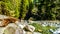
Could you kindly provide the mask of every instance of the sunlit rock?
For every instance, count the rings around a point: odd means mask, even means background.
[[[25,34],[26,32],[17,25],[13,23],[8,24],[5,28],[4,33],[5,34]]]
[[[9,27],[5,29],[3,34],[15,34],[15,29],[13,27]]]
[[[31,25],[27,25],[26,24],[25,29],[31,31],[32,33],[33,31],[34,33],[35,27]]]
[[[20,23],[22,22],[16,21],[16,26],[17,24],[19,28],[20,27],[22,29],[27,25],[25,24]]]

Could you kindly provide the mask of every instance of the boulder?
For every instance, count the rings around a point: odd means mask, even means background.
[[[3,34],[15,34],[15,29],[13,27],[9,27],[5,29]]]
[[[26,32],[18,26],[16,24],[12,23],[11,23],[7,25],[4,30],[4,34],[25,34]]]

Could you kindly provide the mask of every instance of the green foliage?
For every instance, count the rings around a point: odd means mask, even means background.
[[[21,17],[19,18],[25,19],[29,19],[31,17],[35,18],[32,20],[60,20],[60,0],[48,0],[50,1],[46,0],[1,0],[0,3],[0,14],[2,14],[15,17],[17,18]],[[2,7],[3,4],[4,7]],[[3,11],[3,12],[2,13],[2,11]],[[27,16],[27,14],[28,14],[28,15]]]
[[[9,11],[10,10],[6,9],[6,5],[2,0],[0,3],[0,14],[9,15]]]
[[[42,30],[42,26],[40,24],[34,23],[29,25],[33,25],[36,29],[34,30],[37,32],[39,32],[39,30]]]
[[[35,3],[34,5],[36,6],[34,8],[37,7],[38,8],[38,11],[35,10],[37,12],[34,14],[37,15],[38,17],[35,16],[36,17],[36,19],[39,19],[39,20],[56,20],[57,19],[57,15],[59,15],[60,12],[59,10],[60,10],[59,6],[60,7],[59,4],[60,4],[59,2],[59,0],[49,0],[49,1],[48,0],[34,0]],[[38,17],[40,17],[38,18]],[[40,19],[39,18],[40,18]]]
[[[23,20],[24,18],[25,17],[28,10],[27,10],[29,6],[29,4],[28,0],[21,0],[22,4],[21,2],[21,6],[20,9],[21,7],[20,12],[21,10],[20,15],[22,16],[20,16]]]
[[[58,29],[56,27],[52,26],[53,27],[49,26],[45,26],[45,27],[40,24],[36,23],[31,23],[33,24],[29,24],[35,27],[35,32],[39,32],[43,34],[51,34],[53,33],[49,32],[49,29],[54,29],[52,30]]]
[[[19,11],[20,11],[20,8],[19,7],[20,5],[19,5],[20,4],[20,0],[2,0],[2,3],[5,5],[5,7],[3,7],[3,10],[5,8],[5,10],[9,11],[6,14],[4,14],[5,15],[7,14],[8,16],[12,16],[17,18],[19,17]],[[6,12],[6,11],[5,12]],[[9,15],[8,14],[9,14]]]

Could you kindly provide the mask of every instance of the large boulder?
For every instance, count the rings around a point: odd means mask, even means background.
[[[25,34],[25,31],[19,27],[15,24],[14,23],[10,23],[12,24],[9,24],[5,27],[4,34]]]

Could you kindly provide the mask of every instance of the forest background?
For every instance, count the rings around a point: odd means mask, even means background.
[[[0,14],[10,16],[21,19],[27,20],[31,19],[32,20],[60,20],[60,0],[0,0]]]

